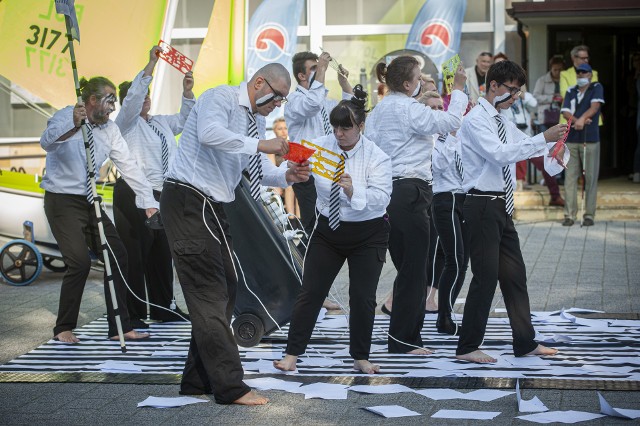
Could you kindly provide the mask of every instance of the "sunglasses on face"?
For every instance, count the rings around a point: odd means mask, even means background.
[[[274,94],[275,95],[271,101],[285,103],[287,102],[287,98],[279,92],[274,89],[267,80],[263,78],[265,82],[269,87]]]

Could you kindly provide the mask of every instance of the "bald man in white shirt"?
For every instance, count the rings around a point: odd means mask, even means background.
[[[213,393],[217,404],[265,405],[269,400],[251,390],[243,381],[243,370],[235,340],[230,325],[236,297],[237,277],[232,257],[233,248],[223,204],[234,200],[234,190],[241,180],[243,170],[247,167],[252,190],[254,181],[268,186],[285,187],[292,183],[307,180],[310,172],[308,161],[301,165],[286,162],[277,167],[264,154],[286,155],[289,143],[283,138],[265,139],[265,116],[286,101],[291,82],[288,71],[281,64],[268,64],[256,72],[250,81],[234,86],[223,85],[206,91],[199,97],[186,122],[175,157],[169,168],[160,201],[165,228],[192,324],[192,334],[189,352],[182,378],[180,393],[186,395]]]

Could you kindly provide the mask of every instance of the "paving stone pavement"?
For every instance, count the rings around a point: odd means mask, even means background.
[[[177,396],[177,385],[131,385],[88,383],[0,383],[0,425],[93,425],[134,424],[141,425],[258,424],[262,425],[305,424],[381,424],[391,422],[362,409],[368,406],[397,404],[418,412],[423,416],[392,420],[394,424],[410,424],[423,423],[461,425],[483,423],[479,421],[431,419],[431,415],[441,409],[500,411],[501,415],[490,422],[494,425],[529,424],[513,418],[518,415],[515,397],[509,396],[488,403],[458,400],[434,401],[416,394],[366,395],[350,392],[347,401],[304,400],[303,395],[274,391],[263,392],[272,400],[266,407],[221,406],[212,402],[173,409],[136,408],[137,403],[149,396]],[[533,310],[553,310],[573,306],[601,310],[637,319],[640,312],[640,222],[612,222],[596,222],[595,227],[581,228],[577,225],[567,228],[555,222],[517,223],[524,258],[527,268],[530,299]],[[38,346],[50,338],[57,308],[61,275],[45,270],[37,281],[26,287],[14,287],[0,283],[0,363],[4,363]],[[598,412],[596,390],[523,389],[523,396],[527,399],[537,396],[552,410],[574,410]],[[78,325],[83,325],[105,313],[101,273],[94,270],[86,286]],[[602,391],[605,398],[615,407],[640,409],[640,392]],[[391,288],[396,272],[389,261],[384,268],[378,290],[379,305],[384,301]],[[336,280],[333,291],[339,301],[347,301],[347,275],[344,269]],[[631,424],[628,420],[607,417],[588,422],[594,425]],[[504,307],[497,292],[495,302],[497,307]],[[470,275],[459,297],[465,297]],[[178,305],[185,305],[178,289]],[[461,313],[461,305],[456,305],[457,311]]]

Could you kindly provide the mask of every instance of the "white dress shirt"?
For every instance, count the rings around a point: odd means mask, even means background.
[[[343,151],[339,146],[333,134],[314,139],[313,143],[338,154],[345,153],[346,155],[344,172],[352,177],[353,193],[350,200],[341,188],[340,193],[340,221],[353,222],[364,221],[381,217],[385,214],[392,193],[391,162],[388,156],[374,143],[362,135],[356,145],[350,151]],[[323,216],[329,217],[330,196],[332,181],[317,174],[314,179],[317,193],[316,207]]]
[[[242,82],[239,86],[229,86],[223,85],[207,90],[199,97],[190,113],[179,141],[178,148],[169,166],[167,177],[191,184],[218,202],[232,202],[235,197],[234,191],[241,179],[243,170],[248,166],[251,155],[257,153],[258,139],[247,136],[248,130],[248,117],[245,107],[251,109],[246,82]],[[263,173],[262,185],[277,187],[287,187],[286,175],[287,163],[283,162],[279,169],[264,154],[260,154]],[[257,113],[256,122],[260,137],[265,138],[265,117]]]
[[[439,135],[434,135],[436,140],[432,155],[433,189],[433,194],[447,192],[460,193],[464,192],[462,188],[463,181],[456,167],[455,160],[455,151],[461,158],[460,145],[460,140],[455,136],[448,134],[444,142],[440,141]]]
[[[328,119],[333,108],[337,105],[336,101],[327,98],[328,91],[322,83],[314,80],[309,90],[299,85],[296,90],[289,94],[284,109],[284,114],[288,129],[289,139],[299,143],[303,140],[311,141],[312,139],[325,135],[325,131],[321,111],[322,106],[324,106]],[[343,99],[351,99],[352,94],[342,93]]]
[[[464,167],[464,178],[463,188],[466,193],[473,188],[482,191],[505,192],[505,184],[502,171],[503,166],[510,166],[513,189],[516,186],[515,162],[548,154],[548,148],[543,133],[530,137],[518,129],[515,124],[503,117],[506,135],[507,144],[503,144],[498,133],[498,127],[495,117],[500,113],[484,98],[480,98],[478,104],[467,115],[458,134],[462,143],[462,156]]]
[[[151,183],[154,190],[161,191],[164,180],[162,158],[162,143],[160,138],[150,126],[150,123],[161,132],[166,139],[170,161],[177,148],[175,135],[181,133],[187,118],[196,100],[183,97],[180,113],[172,115],[161,115],[151,116],[148,122],[140,116],[143,104],[153,76],[143,76],[142,70],[133,80],[117,117],[115,121],[128,144],[130,150],[140,168]]]
[[[458,129],[462,121],[462,117],[468,103],[468,98],[462,91],[453,90],[448,111],[435,111],[403,93],[391,92],[378,103],[369,115],[365,128],[365,135],[374,142],[392,159],[393,177],[410,178],[417,178],[427,181],[432,180],[431,169],[431,155],[434,143],[433,133],[447,133]]]
[[[46,191],[63,194],[87,195],[87,168],[86,155],[82,133],[81,129],[64,141],[57,140],[74,127],[73,118],[73,106],[68,106],[56,112],[48,121],[47,126],[41,137],[40,144],[47,153],[46,160],[46,171],[40,186]],[[107,158],[111,159],[127,182],[136,194],[136,205],[143,209],[159,207],[153,196],[152,187],[141,171],[130,153],[126,142],[122,136],[118,127],[113,121],[109,120],[106,124],[93,127],[92,131],[94,139],[96,164],[98,168]]]

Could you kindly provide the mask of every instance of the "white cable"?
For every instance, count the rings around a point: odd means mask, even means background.
[[[146,304],[147,302],[151,306],[170,312],[180,317],[186,322],[190,322],[188,319],[181,315],[177,312],[161,306],[152,303],[142,299],[135,294],[135,293],[130,287],[121,269],[116,256],[115,255],[107,240],[105,238],[105,242],[110,253],[115,262],[116,266],[125,285],[131,294],[138,300]]]
[[[449,305],[456,327],[455,333],[452,335],[455,336],[458,334],[459,329],[459,325],[457,321],[455,313],[453,309],[453,302],[452,297],[454,290],[457,286],[457,280],[459,276],[459,266],[457,252],[457,236],[455,224],[454,220],[455,218],[455,210],[456,202],[455,193],[452,192],[452,202],[451,221],[454,237],[454,254],[456,265],[456,275],[452,286],[450,290],[449,299]]]

